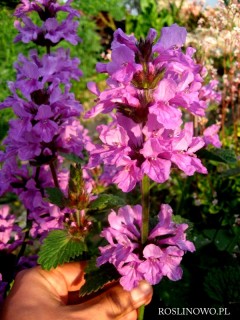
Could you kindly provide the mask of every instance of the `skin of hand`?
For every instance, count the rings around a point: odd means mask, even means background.
[[[138,287],[129,292],[125,291],[119,284],[107,288],[101,294],[82,302],[76,293],[84,283],[84,271],[85,263],[79,263],[75,262],[62,265],[49,271],[43,270],[39,267],[35,267],[31,269],[22,271],[17,276],[13,286],[3,306],[2,315],[1,320],[111,320],[109,319],[133,320],[137,319],[137,308],[144,304],[148,304],[151,300],[152,296],[152,287],[145,281],[140,282]]]

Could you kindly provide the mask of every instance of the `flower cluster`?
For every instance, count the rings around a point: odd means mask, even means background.
[[[15,15],[19,19],[15,25],[19,32],[16,41],[28,42],[32,41],[39,45],[45,46],[47,53],[39,57],[37,50],[31,50],[28,57],[20,54],[18,60],[14,65],[17,74],[15,82],[9,82],[9,88],[12,94],[0,105],[0,109],[12,107],[16,117],[9,122],[9,130],[8,135],[4,140],[5,151],[0,153],[0,160],[3,164],[0,173],[0,196],[7,192],[16,193],[27,210],[27,218],[31,236],[35,237],[44,235],[51,229],[63,227],[64,211],[45,201],[46,194],[45,189],[52,186],[60,187],[62,191],[66,191],[69,174],[68,170],[62,167],[63,159],[62,154],[72,154],[82,158],[82,149],[89,143],[90,138],[78,119],[82,111],[82,106],[71,92],[71,80],[78,80],[82,74],[78,67],[80,62],[78,58],[71,58],[69,50],[61,48],[51,52],[51,48],[64,39],[76,45],[79,40],[76,28],[79,22],[73,21],[74,17],[79,17],[78,12],[70,7],[70,1],[63,5],[58,4],[56,0],[39,0],[33,1],[23,0],[16,10]],[[37,12],[42,23],[41,27],[34,25],[27,14],[32,11]],[[56,16],[60,10],[66,12],[67,18],[60,23]]]
[[[35,0],[37,1],[22,0],[20,4],[15,11],[15,16],[21,19],[22,21],[16,20],[15,25],[19,32],[15,39],[15,42],[21,41],[24,43],[28,43],[32,41],[38,45],[45,46],[54,46],[64,39],[65,40],[75,45],[79,42],[80,38],[78,37],[77,32],[78,22],[74,20],[75,17],[79,17],[78,11],[73,9],[70,5],[73,0],[68,0],[65,5],[61,5],[55,0]],[[27,14],[33,11],[37,12],[42,22],[41,26],[36,25],[28,16]],[[65,20],[59,23],[57,19],[57,13],[61,11],[69,13]]]
[[[196,249],[191,241],[186,240],[185,230],[188,228],[188,224],[177,224],[172,221],[172,210],[170,206],[166,204],[162,204],[158,217],[159,223],[150,231],[147,242],[142,246],[141,241],[142,209],[140,205],[132,206],[126,206],[119,209],[118,213],[112,211],[108,218],[110,226],[104,229],[100,235],[107,240],[109,244],[103,247],[100,247],[101,255],[97,260],[98,266],[108,262],[113,264],[121,275],[120,282],[124,289],[130,290],[137,286],[140,280],[145,280],[152,284],[156,284],[165,276],[174,281],[179,280],[182,276],[182,270],[179,265],[186,250],[192,252]]]
[[[39,164],[47,163],[56,156],[57,151],[68,152],[77,152],[77,155],[81,155],[81,151],[83,147],[82,140],[82,127],[75,117],[80,115],[82,108],[80,104],[75,100],[74,96],[70,91],[69,79],[78,79],[82,72],[78,68],[79,59],[70,59],[69,52],[60,48],[57,52],[45,55],[41,58],[39,58],[36,51],[31,51],[29,59],[21,55],[19,56],[19,60],[15,65],[17,72],[17,80],[8,84],[12,95],[0,104],[0,108],[8,107],[12,107],[18,118],[11,121],[9,133],[4,142],[8,156],[18,156],[20,160],[28,160],[33,161]],[[60,87],[63,84],[65,88],[63,93]]]
[[[157,34],[155,30],[150,29],[147,38],[138,42],[135,37],[124,34],[120,29],[115,32],[112,47],[112,61],[106,64],[100,63],[96,66],[98,71],[108,73],[109,77],[107,81],[109,87],[101,93],[93,82],[89,84],[89,89],[98,96],[96,106],[85,114],[87,118],[95,116],[101,112],[106,113],[117,110],[113,120],[109,126],[104,125],[98,126],[99,136],[103,145],[97,145],[91,152],[90,166],[95,166],[101,162],[117,168],[112,180],[125,192],[131,191],[144,175],[148,175],[151,179],[159,183],[165,182],[169,177],[171,167],[177,167],[187,175],[192,175],[196,172],[206,174],[207,170],[196,156],[195,152],[205,145],[203,137],[194,137],[193,122],[186,122],[182,128],[183,120],[182,109],[195,116],[204,116],[208,101],[213,91],[213,85],[204,86],[202,81],[207,71],[200,65],[196,64],[193,58],[195,50],[189,46],[185,53],[180,49],[186,38],[186,29],[175,24],[170,27],[163,28],[159,39],[154,43]]]

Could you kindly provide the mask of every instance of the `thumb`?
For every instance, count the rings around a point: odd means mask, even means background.
[[[124,290],[120,285],[115,286],[111,288],[105,292],[86,302],[76,305],[71,306],[67,306],[67,308],[71,308],[71,313],[75,313],[76,319],[78,316],[82,319],[101,320],[119,319],[135,310],[144,304],[148,304],[151,300],[152,296],[152,288],[146,281],[141,281],[138,287],[129,292]]]

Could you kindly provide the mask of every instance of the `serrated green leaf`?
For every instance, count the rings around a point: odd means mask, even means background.
[[[198,156],[201,158],[209,160],[213,160],[218,162],[222,162],[228,164],[233,164],[237,162],[237,159],[235,154],[233,150],[227,149],[219,149],[215,148],[217,149],[205,150],[201,150],[198,152]]]
[[[48,201],[56,205],[61,208],[65,206],[65,200],[66,200],[64,195],[62,191],[58,188],[46,188],[46,192],[48,196]]]
[[[120,276],[115,267],[111,264],[105,264],[95,271],[91,272],[90,273],[86,275],[86,281],[84,285],[81,288],[79,293],[81,297],[96,292],[101,289],[107,284],[114,281],[119,280]]]
[[[42,245],[40,249],[38,263],[41,265],[43,269],[49,270],[52,268],[56,268],[57,266],[69,261],[74,258],[80,255],[85,251],[86,251],[86,247],[85,243],[81,240],[77,238],[72,236],[65,230],[52,230],[44,240]]]
[[[87,265],[85,269],[84,268],[85,274],[88,274],[92,272],[97,270],[98,268],[96,264],[96,258],[98,257],[94,256],[92,257],[91,258],[91,259],[87,261]]]
[[[100,194],[97,199],[91,202],[89,206],[89,209],[96,210],[102,210],[116,207],[125,205],[125,201],[121,198],[117,196],[109,194]]]

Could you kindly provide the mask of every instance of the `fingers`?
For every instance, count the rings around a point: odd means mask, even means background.
[[[71,262],[73,263],[68,263],[57,267],[56,269],[52,269],[49,271],[39,269],[39,273],[49,281],[53,287],[57,289],[58,291],[62,291],[62,287],[64,287],[65,292],[79,290],[79,288],[83,285],[84,281],[84,269],[86,265],[86,262]]]
[[[68,314],[72,314],[72,319],[86,319],[97,320],[124,319],[128,320],[136,319],[136,309],[140,307],[141,305],[149,303],[152,297],[152,288],[146,281],[142,281],[138,287],[134,289],[130,292],[125,291],[120,285],[115,286],[98,296],[84,303],[77,305],[71,306],[67,306],[66,310]]]
[[[145,281],[141,282],[139,286],[130,292],[125,291],[119,284],[110,288],[101,294],[88,301],[75,305],[67,305],[69,296],[69,290],[78,290],[83,283],[84,264],[76,263],[71,263],[62,266],[50,271],[46,271],[39,268],[34,268],[19,274],[5,304],[5,310],[3,316],[3,320],[9,320],[16,319],[16,315],[20,320],[30,319],[39,319],[49,320],[53,319],[86,320],[109,320],[113,319],[118,320],[133,320],[137,319],[137,314],[136,309],[144,304],[148,304],[152,297],[152,287]]]

